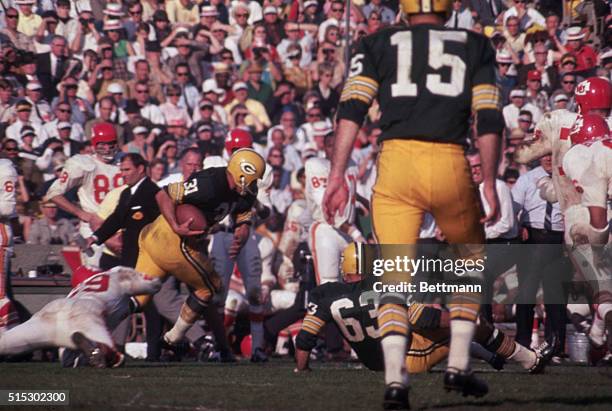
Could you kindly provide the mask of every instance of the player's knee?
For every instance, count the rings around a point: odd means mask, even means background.
[[[211,294],[206,290],[196,290],[188,295],[186,302],[186,305],[194,312],[200,315],[204,313],[209,304],[211,298]]]

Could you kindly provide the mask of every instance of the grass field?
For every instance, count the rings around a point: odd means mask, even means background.
[[[133,361],[118,370],[63,369],[56,363],[0,363],[0,389],[70,389],[70,407],[47,407],[43,409],[100,410],[361,410],[380,410],[384,375],[344,364],[315,364],[313,372],[305,375],[292,373],[293,363],[287,360],[275,360],[263,365],[254,365],[246,361],[234,365],[187,363],[155,364]],[[499,373],[483,366],[477,367],[490,386],[490,394],[480,399],[467,399],[455,394],[446,393],[441,387],[442,372],[438,371],[416,376],[412,379],[411,403],[413,409],[458,410],[578,410],[612,410],[612,370],[574,366],[549,367],[544,375],[532,376],[512,366]],[[42,407],[28,406],[21,409],[34,410]],[[18,407],[0,407],[7,409],[18,409]]]

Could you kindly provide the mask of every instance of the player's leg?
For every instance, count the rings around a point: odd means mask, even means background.
[[[54,329],[55,324],[54,315],[50,313],[43,321],[40,315],[35,315],[27,321],[6,331],[0,331],[0,356],[16,355],[35,350],[35,349],[57,345],[54,339],[55,332]]]
[[[554,344],[544,343],[534,351],[516,342],[502,331],[481,317],[474,338],[475,343],[483,347],[489,352],[494,354],[504,360],[510,360],[518,363],[525,369],[534,374],[543,372],[545,366],[552,356],[554,352]],[[494,359],[488,361],[493,365]]]
[[[384,143],[378,162],[378,174],[376,183],[373,189],[372,206],[372,217],[374,234],[378,244],[416,244],[424,212],[428,206],[423,196],[426,190],[424,185],[429,179],[430,165],[421,162],[418,152],[420,145],[412,141],[391,140]],[[384,357],[386,390],[384,408],[404,408],[408,406],[407,390],[408,378],[404,359],[410,335],[408,317],[405,305],[405,295],[382,295],[378,312],[378,325]],[[411,281],[410,273],[386,273],[384,282]],[[381,249],[383,259],[388,247]]]
[[[215,271],[212,262],[201,253],[188,245],[186,241],[181,240],[179,247],[182,258],[173,261],[172,267],[167,267],[176,278],[185,283],[194,290],[190,293],[182,307],[180,314],[172,329],[164,335],[164,339],[171,344],[175,344],[183,339],[188,329],[205,313],[209,306],[211,299],[221,289],[221,280]]]
[[[61,338],[67,340],[61,342],[61,346],[82,351],[88,359],[90,365],[96,368],[105,368],[109,367],[114,368],[121,366],[124,361],[124,355],[117,351],[112,336],[106,325],[104,318],[100,315],[92,315],[85,310],[80,309],[77,303],[73,308],[77,312],[72,323],[69,325],[70,332],[66,333],[61,333]]]
[[[9,269],[9,264],[12,251],[13,240],[12,239],[12,230],[9,224],[0,223],[0,332],[5,331],[15,326],[19,323],[19,317],[14,305],[8,297],[7,293]]]
[[[255,362],[267,362],[267,357],[263,351],[264,345],[264,331],[263,327],[264,315],[264,306],[262,302],[261,280],[262,270],[262,264],[261,257],[256,239],[252,230],[247,241],[241,250],[237,258],[237,264],[245,285],[246,295],[249,305],[249,313],[250,327],[252,338],[252,355],[251,360]]]
[[[422,373],[428,371],[436,365],[443,361],[448,356],[449,331],[447,328],[434,330],[428,333],[412,332],[411,344],[406,353],[405,363],[407,369],[410,374]]]
[[[335,282],[339,281],[339,277],[338,262],[343,249],[338,253],[336,243],[339,235],[335,229],[327,223],[315,222],[310,229],[308,244],[312,254],[317,284],[318,286],[327,282]]]
[[[431,188],[432,213],[437,224],[449,243],[457,245],[456,252],[458,258],[465,260],[475,260],[484,258],[484,230],[480,223],[481,211],[478,191],[472,181],[469,166],[464,156],[462,147],[440,144],[437,151],[436,171],[432,173]],[[476,293],[455,293],[448,304],[451,321],[451,338],[447,372],[445,376],[445,388],[461,391],[465,394],[480,396],[488,391],[486,385],[473,377],[470,370],[470,346],[474,335],[480,304],[480,295]],[[474,271],[463,275],[462,279],[477,283],[482,281],[482,272]]]

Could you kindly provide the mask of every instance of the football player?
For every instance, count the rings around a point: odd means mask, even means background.
[[[578,114],[565,109],[559,109],[545,114],[543,118],[537,123],[532,137],[519,145],[515,153],[515,158],[518,162],[526,164],[548,154],[552,154],[552,178],[545,177],[540,180],[538,184],[547,201],[554,202],[558,201],[564,217],[565,227],[565,244],[571,247],[575,242],[575,238],[571,234],[581,232],[573,226],[589,227],[589,211],[581,202],[581,195],[575,188],[564,167],[582,168],[588,166],[589,162],[579,158],[578,153],[583,147],[579,147],[573,152],[574,160],[565,159],[567,151],[573,146],[569,134],[576,121]],[[612,89],[609,81],[600,77],[590,77],[578,84],[575,93],[575,97],[579,113],[586,115],[592,114],[606,118],[609,114],[612,103]],[[568,304],[567,308],[571,315],[572,322],[579,327],[585,320],[583,313],[589,311],[581,304]],[[581,263],[581,259],[578,255],[574,258],[574,253],[570,253],[570,257],[577,272],[585,278]]]
[[[119,168],[114,162],[117,151],[117,136],[114,125],[105,122],[96,124],[92,128],[91,141],[95,154],[76,155],[68,159],[59,178],[51,185],[46,195],[46,200],[52,201],[62,209],[78,217],[81,221],[79,232],[83,238],[89,238],[95,230],[101,225],[102,221],[97,215],[98,208],[109,191],[122,185],[122,180]],[[93,256],[83,255],[84,261],[87,265],[97,266],[102,250],[102,246],[92,245],[95,252]],[[79,187],[77,194],[80,205],[73,204],[63,195],[74,187]]]
[[[192,218],[179,225],[175,215],[175,207],[180,204],[190,204],[198,207],[206,219],[208,229],[229,215],[233,218],[234,224],[232,228],[234,235],[229,251],[230,258],[235,259],[248,238],[252,219],[252,211],[257,195],[257,182],[265,173],[265,163],[262,157],[251,149],[242,149],[233,153],[227,167],[215,167],[195,172],[184,182],[170,184],[156,195],[162,215],[142,230],[139,239],[140,251],[135,269],[156,278],[171,274],[189,286],[192,290],[182,307],[179,317],[173,327],[163,337],[166,343],[176,346],[183,338],[185,333],[205,311],[211,299],[220,289],[221,281],[208,257],[201,253],[201,237],[206,231],[190,229]],[[140,307],[149,301],[150,296],[137,296]]]
[[[612,215],[608,202],[612,193],[612,138],[608,124],[602,117],[594,114],[578,117],[570,133],[570,138],[573,145],[564,158],[563,169],[574,184],[577,192],[581,194],[582,205],[588,210],[588,223],[580,222],[571,227],[571,235],[576,244],[571,255],[581,267],[581,272],[591,287],[596,308],[593,323],[589,331],[589,337],[595,349],[594,352],[602,351],[606,330],[608,335],[607,350],[612,354],[612,280],[612,273],[608,261],[611,247],[604,247],[610,243],[609,226],[608,222]]]
[[[131,295],[152,294],[158,291],[161,286],[161,279],[148,277],[130,268],[119,266],[108,271],[96,274],[82,282],[69,293],[67,297],[50,302],[26,322],[6,332],[0,332],[0,356],[15,355],[45,347],[62,347],[82,351],[88,359],[90,364],[96,368],[117,367],[123,363],[124,355],[116,351],[110,332],[130,311]]]
[[[363,278],[358,267],[362,266],[359,260],[365,251],[358,250],[364,245],[352,243],[344,249],[341,271],[345,283],[326,283],[312,290],[309,297],[308,311],[296,341],[296,372],[309,370],[309,360],[310,352],[316,344],[318,335],[325,324],[329,322],[335,322],[361,362],[371,370],[379,371],[384,369],[383,355],[380,344],[380,337],[377,325],[377,309],[379,293],[373,291],[371,282],[372,276]],[[435,304],[426,304],[414,303],[409,306],[408,311],[410,326],[414,329],[411,343],[406,352],[404,363],[409,373],[418,373],[427,371],[447,357],[449,352],[449,313]],[[545,342],[537,350],[533,351],[515,342],[480,316],[471,352],[486,360],[498,369],[502,369],[504,360],[510,360],[518,363],[531,374],[541,373],[553,352],[553,346]]]
[[[332,156],[334,144],[334,134],[331,128],[324,138],[325,158],[312,157],[305,162],[305,195],[307,207],[314,221],[309,230],[308,244],[313,256],[317,285],[338,281],[340,255],[350,241],[366,242],[358,228],[354,225],[357,172],[357,166],[351,161],[345,173],[345,183],[348,187],[349,195],[347,205],[342,213],[337,213],[331,223],[327,223],[323,210],[323,199],[331,166],[330,160]]]
[[[403,16],[407,22],[362,38],[351,61],[349,75],[342,92],[338,112],[339,121],[332,165],[324,200],[328,222],[347,205],[349,197],[344,174],[357,133],[373,100],[377,98],[381,111],[381,150],[377,163],[377,178],[372,197],[372,216],[375,239],[381,244],[416,244],[423,216],[427,212],[431,213],[450,244],[484,244],[483,223],[494,222],[499,216],[499,203],[494,187],[503,122],[500,93],[495,81],[495,53],[487,38],[474,32],[444,28],[444,23],[451,6],[450,0],[400,0]],[[386,295],[380,304],[378,318],[384,354],[386,391],[383,405],[387,409],[408,408],[408,378],[403,361],[409,337],[408,313],[405,307],[405,296]],[[444,388],[478,396],[486,394],[488,387],[474,376],[469,366],[469,351],[479,310],[479,298],[474,295],[456,295],[449,306],[451,337],[448,365],[444,378]],[[471,113],[476,113],[476,132],[482,161],[483,193],[490,207],[489,213],[482,219],[477,189],[472,181],[464,153]],[[385,281],[393,284],[410,280],[410,273],[391,272],[385,275]],[[477,247],[461,254],[464,259],[481,258],[485,247]],[[389,248],[381,248],[383,258],[396,258],[385,253]],[[469,277],[477,282],[479,273],[471,272]]]
[[[12,303],[7,294],[7,285],[9,273],[9,264],[13,249],[13,237],[10,219],[16,215],[16,192],[18,180],[18,174],[11,160],[7,159],[0,159],[0,331],[8,329],[19,323],[18,315]]]

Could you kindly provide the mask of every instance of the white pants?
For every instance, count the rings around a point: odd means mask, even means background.
[[[60,299],[51,302],[24,323],[0,334],[0,355],[14,355],[46,347],[63,347],[73,349],[77,349],[71,338],[75,332],[80,332],[90,339],[114,348],[114,344],[110,333],[106,325],[101,304],[91,300],[78,300]]]
[[[340,281],[340,258],[344,250],[351,240],[349,236],[328,224],[320,222],[314,222],[310,229],[308,240],[309,247],[313,256],[317,284],[320,285],[329,282],[335,282]]]
[[[7,290],[9,271],[9,266],[10,258],[13,253],[13,236],[12,229],[9,223],[0,223],[0,332],[8,329],[18,324],[19,320],[13,304],[7,295]]]

